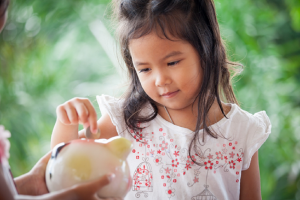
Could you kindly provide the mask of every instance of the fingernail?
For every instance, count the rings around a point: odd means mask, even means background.
[[[98,129],[93,129],[93,133],[96,134],[98,133]]]
[[[113,173],[112,173],[108,175],[108,179],[110,183],[115,177],[115,174]]]

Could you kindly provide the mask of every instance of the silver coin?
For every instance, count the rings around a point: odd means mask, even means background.
[[[90,129],[90,127],[88,127],[85,131],[85,135],[87,139],[99,139],[100,137],[100,129],[97,129],[97,134],[93,134]]]

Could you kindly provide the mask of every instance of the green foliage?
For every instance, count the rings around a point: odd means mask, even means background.
[[[0,123],[12,132],[10,162],[13,173],[15,177],[28,171],[38,159],[50,149],[50,138],[56,116],[54,111],[58,105],[75,96],[88,97],[94,102],[96,94],[118,94],[118,88],[113,86],[115,82],[119,83],[120,78],[105,52],[90,31],[89,24],[96,19],[101,19],[108,27],[110,22],[104,14],[108,0],[73,1],[69,0],[61,1],[15,0],[11,2],[8,22],[0,38]],[[245,67],[241,75],[233,81],[235,91],[243,109],[253,113],[264,109],[270,117],[272,124],[272,132],[269,138],[259,151],[259,156],[263,199],[300,199],[300,133],[300,64],[300,5],[299,0],[282,1],[278,0],[216,0],[217,16],[220,24],[221,34],[226,42],[231,60],[241,62]]]

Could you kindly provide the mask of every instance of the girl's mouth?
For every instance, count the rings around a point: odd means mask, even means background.
[[[164,93],[160,96],[162,96],[166,98],[171,98],[175,96],[179,91],[178,89],[177,91]]]

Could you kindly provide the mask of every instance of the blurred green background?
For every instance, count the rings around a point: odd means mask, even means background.
[[[95,96],[99,94],[107,94],[118,96],[124,91],[124,73],[117,67],[118,63],[117,57],[110,54],[118,48],[112,48],[110,35],[114,35],[109,17],[108,0],[69,0],[59,1],[23,0],[12,0],[9,9],[9,18],[5,28],[0,36],[0,123],[12,133],[10,155],[10,162],[13,174],[17,176],[29,171],[39,158],[50,150],[50,141],[52,129],[56,118],[55,110],[58,105],[74,97],[88,97],[96,107]],[[264,199],[280,200],[295,199],[300,199],[300,44],[300,0],[215,0],[222,37],[226,42],[230,59],[244,64],[245,68],[241,75],[234,80],[234,88],[243,109],[253,113],[263,110],[267,112],[272,122],[272,133],[269,138],[259,151],[262,194]],[[102,29],[96,29],[100,27],[99,20],[103,23]]]

